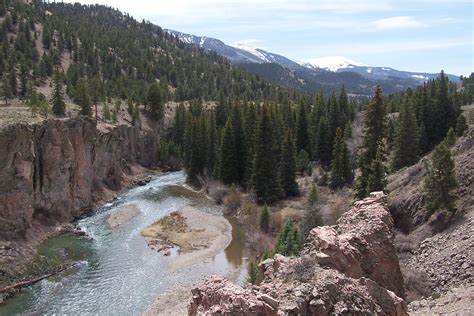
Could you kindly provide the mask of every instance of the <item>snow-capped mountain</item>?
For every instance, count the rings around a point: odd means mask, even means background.
[[[437,78],[439,74],[402,71],[387,67],[372,67],[343,56],[327,56],[296,62],[286,57],[251,46],[244,42],[229,45],[218,39],[202,36],[197,36],[172,30],[164,30],[182,41],[216,53],[226,58],[231,62],[240,66],[249,71],[277,84],[314,93],[320,90],[331,91],[345,85],[347,90],[351,93],[359,95],[372,95],[375,84],[381,85],[386,93],[391,93],[404,90],[409,87],[417,86],[428,80]],[[459,82],[459,76],[447,75],[453,82]]]
[[[180,40],[186,43],[195,45],[204,49],[211,50],[225,57],[234,63],[275,63],[286,66],[291,65],[298,65],[295,62],[285,57],[262,50],[242,43],[238,43],[233,46],[232,45],[228,45],[218,39],[202,36],[197,36],[172,30],[164,30],[175,36]]]
[[[316,58],[304,61],[297,62],[302,66],[309,68],[317,68],[324,69],[329,71],[336,72],[340,69],[352,68],[356,66],[365,66],[364,64],[354,61],[346,57],[342,56],[328,56],[324,57]]]

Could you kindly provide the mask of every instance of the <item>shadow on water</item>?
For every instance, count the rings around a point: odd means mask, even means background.
[[[232,227],[232,241],[225,250],[225,254],[228,261],[236,268],[240,267],[243,263],[243,259],[245,255],[245,233],[242,226],[238,224],[236,219],[232,218],[227,218],[230,223]]]

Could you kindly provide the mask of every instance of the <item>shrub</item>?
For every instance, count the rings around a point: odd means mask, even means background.
[[[270,213],[267,206],[265,205],[260,214],[259,223],[259,224],[260,227],[263,231],[268,232],[270,224]]]
[[[230,214],[234,213],[238,210],[241,205],[242,201],[241,200],[241,193],[234,189],[224,197],[223,202],[226,208],[226,214]]]

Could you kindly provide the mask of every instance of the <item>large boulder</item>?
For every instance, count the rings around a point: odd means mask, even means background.
[[[207,315],[227,314],[246,315],[392,315],[400,316],[407,315],[407,307],[404,298],[403,281],[393,243],[393,222],[385,206],[385,194],[381,193],[372,193],[369,198],[355,203],[353,207],[341,217],[334,227],[319,227],[312,230],[300,258],[287,257],[277,254],[274,258],[266,260],[259,265],[260,284],[247,289],[241,288],[222,278],[214,276],[191,291],[193,295],[188,311],[190,315],[202,314]]]
[[[350,277],[355,278],[366,277],[371,279],[380,285],[394,292],[400,297],[404,297],[404,289],[403,280],[395,247],[393,243],[394,235],[394,227],[392,218],[385,204],[385,195],[381,192],[375,192],[364,200],[355,202],[353,207],[340,218],[335,226],[316,227],[311,231],[302,254],[315,258],[321,266],[337,270]]]

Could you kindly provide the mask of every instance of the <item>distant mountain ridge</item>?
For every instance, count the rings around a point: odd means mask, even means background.
[[[204,36],[197,36],[172,30],[164,30],[182,41],[214,52],[226,58],[231,62],[240,65],[249,72],[259,75],[265,79],[284,86],[313,93],[318,90],[330,91],[338,88],[344,84],[350,93],[358,95],[372,95],[374,85],[380,84],[387,93],[402,91],[409,87],[413,87],[421,84],[426,81],[437,78],[439,73],[431,73],[402,71],[387,67],[374,67],[365,65],[343,56],[330,56],[317,58],[304,61],[294,61],[284,56],[270,52],[241,43],[234,45],[229,45],[220,40]],[[447,74],[450,81],[459,82],[459,76]],[[273,66],[264,64],[275,64]]]

